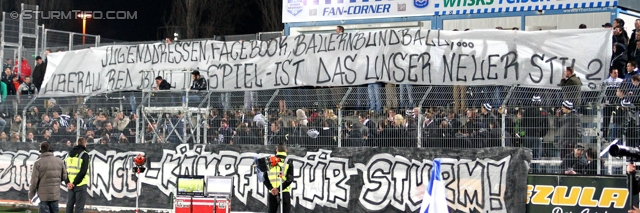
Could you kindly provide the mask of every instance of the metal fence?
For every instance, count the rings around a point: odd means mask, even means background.
[[[638,146],[638,132],[638,113],[631,107],[620,104],[622,99],[635,100],[636,96],[617,98],[615,90],[602,87],[589,91],[575,92],[557,89],[526,88],[515,86],[420,86],[385,84],[371,84],[355,87],[305,88],[235,92],[170,90],[160,91],[150,88],[142,91],[109,93],[87,97],[31,98],[8,97],[3,105],[4,119],[13,126],[3,129],[10,139],[15,136],[18,141],[37,142],[45,140],[65,143],[83,135],[96,143],[197,143],[220,144],[274,144],[285,142],[291,146],[310,147],[417,147],[440,148],[525,147],[531,149],[533,156],[532,173],[622,174],[625,162],[606,155],[601,158],[600,153],[610,142],[616,141],[621,145]],[[14,115],[18,115],[28,122],[8,122]],[[565,100],[571,100],[574,105],[569,107]]]

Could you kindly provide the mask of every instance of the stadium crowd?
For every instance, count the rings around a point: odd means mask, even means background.
[[[315,147],[333,147],[337,146],[350,147],[372,146],[381,147],[444,147],[472,148],[502,146],[520,146],[532,148],[534,159],[561,156],[563,173],[576,173],[595,174],[594,163],[596,150],[583,146],[581,113],[587,112],[587,105],[598,99],[598,94],[579,91],[582,84],[571,67],[566,67],[559,95],[555,90],[517,88],[507,104],[503,102],[509,88],[501,86],[482,86],[474,87],[462,85],[434,87],[422,103],[420,98],[426,87],[377,83],[355,87],[348,100],[340,106],[346,88],[298,88],[282,90],[277,98],[278,108],[267,111],[256,104],[271,96],[260,92],[218,93],[210,97],[216,108],[201,114],[202,120],[199,126],[194,114],[183,112],[149,114],[147,119],[137,118],[136,113],[140,92],[131,92],[124,95],[132,107],[119,106],[114,109],[98,102],[82,105],[74,98],[32,99],[41,87],[46,70],[46,58],[37,57],[33,71],[25,58],[19,76],[17,66],[11,59],[5,59],[0,84],[2,97],[0,107],[0,142],[41,142],[62,143],[71,146],[77,135],[84,137],[91,143],[188,143],[233,144],[266,144],[286,143],[292,146]],[[634,109],[640,102],[640,76],[636,65],[640,62],[640,36],[635,29],[640,29],[640,20],[635,21],[632,36],[627,38],[623,19],[616,19],[613,25],[607,23],[602,27],[612,27],[614,32],[610,77],[605,81],[607,88],[604,100],[604,118],[602,134],[610,142],[625,135],[632,145],[637,145],[638,114]],[[183,94],[161,92],[172,88],[168,82],[158,76],[153,101],[157,106],[180,106]],[[187,98],[191,104],[205,99],[206,81],[194,70],[191,89],[195,93]],[[144,129],[144,138],[137,138],[137,125]],[[549,137],[553,138],[552,147],[542,147]],[[338,26],[337,33],[344,33],[344,28]]]

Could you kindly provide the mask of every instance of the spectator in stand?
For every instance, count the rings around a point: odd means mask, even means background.
[[[20,135],[17,133],[11,133],[10,136],[10,142],[14,143],[17,142],[21,142],[20,139]]]
[[[41,121],[39,123],[37,127],[38,131],[41,133],[46,129],[47,129],[51,128],[52,122],[52,121],[48,115],[47,114],[43,114],[41,117]]]
[[[625,22],[624,20],[620,18],[615,18],[613,24],[613,28],[619,28],[623,37],[626,42],[624,42],[624,44],[628,44],[629,39],[629,35],[624,28],[625,26]]]
[[[96,120],[96,115],[95,117],[94,112],[91,108],[87,108],[85,112],[85,116],[87,119],[85,126],[81,126],[80,128],[87,130],[91,129],[92,130],[96,130],[96,127],[94,123]]]
[[[3,65],[2,69],[4,70],[9,69],[11,70],[13,62],[10,58],[6,58]]]
[[[189,103],[191,103],[195,105],[199,104],[200,98],[199,94],[200,95],[204,95],[196,93],[199,91],[204,91],[208,89],[208,87],[207,82],[205,78],[201,76],[199,71],[194,71],[191,73],[192,83],[189,90],[193,90],[194,94],[189,94]],[[222,96],[226,97],[226,102],[223,102],[223,104],[229,104],[230,102],[230,93],[226,92],[225,93],[221,93],[221,97]]]
[[[640,63],[640,40],[636,40],[635,44],[636,48],[634,50],[629,53],[629,61],[634,61],[636,64]]]
[[[62,110],[60,106],[58,104],[57,106],[57,101],[54,99],[49,99],[48,102],[48,107],[47,112],[51,114],[51,113],[55,111],[56,112],[61,115],[62,114]]]
[[[32,79],[34,84],[38,90],[38,91],[41,90],[42,82],[43,84],[44,77],[46,73],[46,64],[45,64],[40,56],[37,56],[36,59],[36,66],[33,71],[33,79]]]
[[[493,114],[492,109],[493,109],[491,105],[489,103],[485,103],[481,109],[480,112],[480,114],[477,119],[479,120],[477,121],[484,123],[484,124],[488,124],[492,122],[497,121],[497,117]]]
[[[625,84],[621,86],[617,93],[617,97],[631,101],[634,105],[640,105],[640,75],[633,75],[632,79],[630,84]]]
[[[619,77],[619,69],[616,67],[612,67],[610,73],[610,77],[605,80],[605,85],[609,88],[617,88],[621,86],[621,85],[624,81],[623,79]],[[633,70],[632,73],[634,72]]]
[[[4,132],[0,132],[0,143],[5,143],[9,142],[7,134]]]
[[[574,72],[573,67],[566,67],[563,77],[561,81],[560,86],[562,90],[563,100],[567,100],[572,103],[572,111],[573,109],[573,105],[580,106],[582,102],[581,99],[581,89],[582,83],[580,78],[576,76]]]
[[[55,122],[52,122],[51,133],[51,140],[48,142],[55,143],[59,143],[64,137],[64,131],[60,129],[60,125],[57,121],[53,121]]]
[[[22,79],[27,76],[31,76],[32,70],[32,69],[28,62],[26,58],[23,58],[21,64],[22,62],[21,66],[22,68],[20,73],[19,74],[20,79],[21,81],[25,79]],[[18,61],[16,58],[16,63],[14,69],[14,73],[17,74],[18,74],[18,65],[17,61]]]
[[[342,26],[337,26],[336,29],[336,33],[339,34],[343,34],[344,32],[344,27]]]
[[[29,132],[26,136],[25,142],[28,143],[37,143],[36,138],[35,140],[34,134],[33,132]]]
[[[102,112],[97,115],[99,116],[96,116],[92,123],[95,128],[92,129],[100,131],[105,128],[106,124],[107,123],[108,123],[106,114]]]
[[[11,96],[15,96],[16,94],[17,89],[16,88],[12,83],[14,75],[12,74],[10,69],[7,68],[2,74],[2,81],[7,87],[7,95]]]
[[[76,124],[74,123],[70,123],[68,127],[66,128],[64,133],[63,134],[64,137],[69,138],[75,138],[77,135],[77,131]]]
[[[98,143],[100,142],[96,140],[94,131],[92,130],[87,130],[85,134],[85,137],[89,143]]]
[[[640,33],[635,33],[635,31],[636,31],[640,32],[640,29],[635,29],[634,32],[633,40],[629,42],[628,46],[627,47],[627,55],[629,59],[633,59],[636,57],[634,57],[637,52],[640,51],[637,47],[637,42],[640,41]]]
[[[54,142],[51,134],[51,129],[45,129],[43,132],[43,133],[39,140],[44,142],[44,141],[53,143]]]
[[[69,118],[71,118],[67,115],[62,114],[62,116],[59,111],[52,111],[51,113],[52,117],[51,115],[52,120],[59,123],[61,127],[65,127],[65,128],[69,126]]]
[[[584,24],[580,24],[579,27],[579,29],[587,29],[587,26]]]
[[[13,86],[14,91],[16,91],[16,94],[14,95],[18,95],[19,94],[18,90],[19,86],[20,88],[21,82],[18,77],[14,75],[13,77],[12,75],[12,80],[11,85],[8,86],[14,85]],[[10,90],[9,88],[8,90]]]
[[[105,126],[101,131],[100,130],[98,135],[103,137],[108,136],[110,137],[112,134],[117,133],[117,131],[113,129],[113,127],[111,123],[106,121]],[[117,140],[117,137],[116,138]]]
[[[625,30],[621,27],[614,27],[613,38],[614,43],[619,43],[624,45],[628,44],[629,40]]]
[[[561,157],[565,158],[571,151],[582,138],[582,130],[583,130],[580,119],[578,115],[574,110],[574,104],[570,101],[565,101],[562,103],[562,107],[556,114],[555,128],[559,128],[558,133]]]
[[[155,79],[156,86],[152,89],[157,90],[170,90],[172,85],[165,80],[164,80],[162,76],[157,76]]]
[[[129,117],[125,116],[124,113],[120,112],[119,111],[116,115],[116,117],[113,122],[113,123],[115,127],[119,132],[123,132],[130,122],[130,121]]]
[[[271,122],[270,127],[270,132],[268,138],[268,144],[277,144],[281,143],[288,144],[288,139],[283,131],[281,131],[282,125],[278,122]]]
[[[601,26],[604,28],[612,28],[613,27],[611,23],[606,23]]]
[[[597,152],[593,149],[592,148],[588,148],[585,152],[585,156],[587,160],[587,164],[583,167],[582,174],[591,175],[597,175],[598,169],[597,171],[598,157]],[[604,165],[604,161],[600,161],[601,167],[599,168],[605,168]]]
[[[232,145],[234,144],[233,139],[234,133],[233,129],[229,127],[228,121],[225,119],[223,119],[220,124],[220,127],[218,131],[219,143],[222,144],[227,144]]]
[[[629,36],[628,50],[632,50],[636,48],[634,47],[637,39],[636,37],[637,33],[636,33],[639,28],[640,30],[640,19],[636,19],[634,22],[634,27],[635,27],[632,31],[630,38]]]
[[[561,172],[563,174],[577,174],[577,171],[582,171],[583,167],[587,165],[587,159],[584,154],[584,146],[579,144],[577,144],[574,149],[572,153],[568,153],[564,155],[560,166]]]
[[[364,112],[359,114],[359,122],[368,130],[366,134],[362,135],[366,137],[366,143],[363,143],[363,146],[376,146],[375,136],[376,134],[376,126],[375,122],[369,119],[370,118],[370,114],[366,112]]]
[[[627,55],[625,49],[626,49],[625,45],[624,45],[620,43],[615,43],[613,46],[613,53],[610,64],[611,64],[611,67],[615,67],[619,70],[623,70],[624,66],[625,67],[628,60]]]
[[[20,115],[15,115],[13,120],[12,121],[9,133],[17,133],[21,134],[22,132],[22,119]]]
[[[638,71],[637,64],[635,61],[631,60],[626,63],[626,74],[622,77],[624,77],[624,83],[630,83],[631,81],[632,76],[640,75],[640,72]]]
[[[18,88],[18,98],[17,100],[21,107],[18,109],[22,109],[26,105],[28,101],[34,97],[38,92],[38,90],[36,86],[31,82],[31,78],[29,76],[25,76],[27,77],[24,77],[24,81]]]
[[[610,77],[605,80],[606,91],[605,92],[605,105],[603,111],[603,122],[602,120],[603,128],[603,136],[609,141],[613,141],[617,136],[619,126],[616,125],[615,122],[610,126],[610,122],[612,117],[612,113],[614,112],[617,104],[622,100],[616,96],[616,92],[622,84],[624,80],[618,77],[618,68],[612,68],[610,72]]]

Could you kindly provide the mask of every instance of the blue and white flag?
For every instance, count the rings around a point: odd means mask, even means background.
[[[449,213],[446,197],[445,185],[442,179],[440,168],[441,164],[440,159],[435,159],[433,162],[433,166],[431,172],[431,177],[427,185],[426,192],[425,192],[420,211],[420,213]]]

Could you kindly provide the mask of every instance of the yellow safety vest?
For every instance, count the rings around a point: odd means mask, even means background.
[[[65,160],[66,165],[68,174],[69,182],[70,180],[72,184],[80,171],[81,166],[83,162],[82,158],[84,154],[89,154],[84,151],[77,156],[75,157],[67,157]],[[89,182],[90,171],[87,167],[87,172],[81,183],[75,186],[80,186],[87,185]]]
[[[289,164],[285,164],[284,162],[280,162],[275,166],[270,168],[268,175],[269,180],[273,188],[278,188],[276,189],[280,190],[280,183],[286,181],[286,176],[289,166]],[[287,156],[287,152],[277,152],[276,155],[279,156]],[[281,191],[284,192],[290,192],[290,186]],[[282,178],[281,175],[281,171],[282,173]]]

